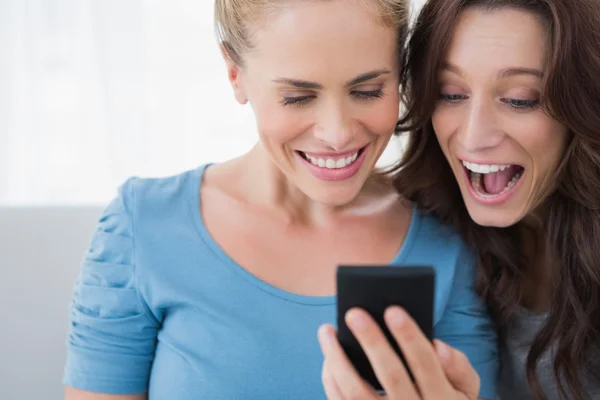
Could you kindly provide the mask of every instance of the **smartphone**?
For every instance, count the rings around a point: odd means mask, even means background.
[[[373,317],[406,367],[411,379],[413,378],[400,349],[386,325],[384,318],[384,312],[389,306],[396,305],[403,307],[416,322],[426,337],[432,341],[435,285],[435,269],[430,266],[357,266],[343,265],[338,267],[336,275],[337,291],[337,314],[338,338],[344,350],[361,377],[382,394],[383,389],[375,374],[365,353],[345,322],[345,315],[351,308],[358,307],[364,309]]]

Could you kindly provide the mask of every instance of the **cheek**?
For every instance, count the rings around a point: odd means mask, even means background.
[[[311,117],[305,112],[292,107],[294,106],[284,107],[276,102],[272,102],[269,104],[257,104],[253,105],[254,112],[256,120],[258,133],[265,140],[273,142],[285,143],[290,141],[302,134],[310,125]]]
[[[561,127],[552,126],[546,128],[548,133],[536,143],[538,152],[540,156],[540,158],[545,159],[548,168],[556,169],[564,156],[566,150],[568,138],[568,134],[565,128]]]
[[[533,120],[528,124],[513,127],[518,134],[513,137],[524,150],[529,154],[538,174],[547,175],[552,174],[557,167],[565,153],[568,139],[568,134],[566,129],[556,121],[549,119],[548,117]],[[527,129],[522,128],[527,125]]]
[[[358,118],[367,129],[371,133],[379,135],[386,135],[390,134],[394,131],[398,121],[399,113],[399,95],[392,96],[387,96],[382,99],[376,100],[376,104],[373,104],[360,107],[365,107],[365,111],[361,113]]]
[[[455,117],[451,111],[437,106],[432,116],[432,125],[437,138],[440,145],[445,153],[452,133],[455,129]]]

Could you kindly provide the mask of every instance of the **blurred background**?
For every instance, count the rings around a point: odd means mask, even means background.
[[[115,195],[118,185],[130,176],[165,176],[196,167],[202,163],[223,161],[247,151],[257,140],[251,108],[234,102],[214,34],[212,0],[0,0],[0,400],[62,399],[61,381],[69,301],[81,258],[102,207]],[[401,139],[393,139],[380,161],[381,167],[397,161],[402,151]],[[413,5],[416,11],[423,1],[416,0]]]

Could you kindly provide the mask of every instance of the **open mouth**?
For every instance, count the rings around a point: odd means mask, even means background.
[[[365,146],[354,153],[345,155],[340,157],[317,157],[309,155],[301,151],[296,152],[305,160],[312,164],[321,168],[328,169],[340,169],[345,168],[355,163],[360,157],[363,153],[367,146]]]
[[[494,199],[507,194],[512,191],[520,180],[524,172],[523,166],[512,164],[479,164],[462,161],[463,166],[468,177],[471,186],[476,195],[485,199]]]

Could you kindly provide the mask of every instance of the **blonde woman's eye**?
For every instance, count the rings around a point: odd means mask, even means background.
[[[383,90],[381,89],[375,89],[377,90],[365,91],[354,91],[350,93],[356,98],[360,100],[370,100],[374,99],[381,98],[384,96]]]
[[[304,95],[306,96],[287,97],[283,97],[280,102],[283,106],[295,105],[298,106],[304,105],[311,101],[315,96],[308,96]]]

